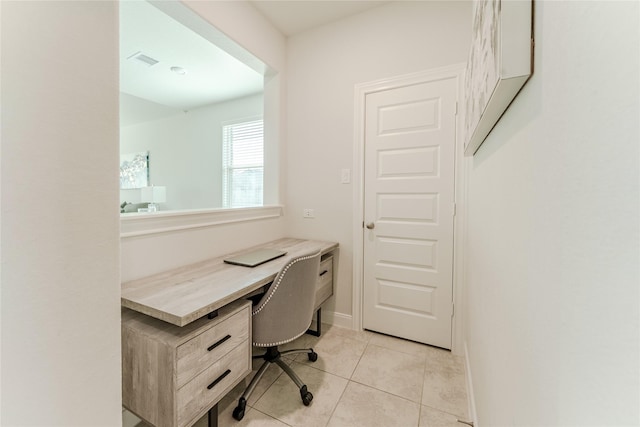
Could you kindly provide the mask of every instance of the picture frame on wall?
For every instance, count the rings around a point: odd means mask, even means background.
[[[120,189],[136,189],[150,186],[149,185],[149,152],[137,152],[139,153],[122,154],[120,158]]]
[[[474,0],[472,42],[465,77],[465,98],[464,149],[466,157],[474,155],[505,111],[532,74],[533,68],[533,0]]]

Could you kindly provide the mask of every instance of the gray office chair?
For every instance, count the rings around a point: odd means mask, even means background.
[[[241,420],[244,416],[247,400],[270,364],[275,363],[292,379],[299,389],[303,404],[308,407],[314,397],[307,389],[307,387],[287,364],[280,359],[282,355],[298,353],[307,353],[309,361],[316,361],[318,356],[311,348],[290,350],[279,352],[278,346],[292,341],[304,334],[307,330],[311,323],[314,311],[316,283],[318,279],[320,258],[320,251],[291,258],[279,272],[267,291],[253,307],[252,316],[253,345],[257,347],[267,347],[266,354],[253,358],[263,358],[264,362],[240,398],[237,406],[233,412],[233,417],[237,420]]]

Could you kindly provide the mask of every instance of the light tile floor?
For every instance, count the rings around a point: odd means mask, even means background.
[[[359,332],[323,324],[322,336],[318,338],[306,334],[282,349],[312,347],[319,355],[317,362],[310,362],[305,354],[297,354],[287,361],[313,394],[314,398],[310,406],[303,406],[296,385],[276,366],[271,365],[249,400],[244,419],[238,423],[231,415],[239,397],[253,375],[240,384],[219,403],[219,427],[273,426],[386,427],[441,427],[461,427],[457,419],[468,420],[468,410],[464,359],[448,351],[367,331]],[[195,427],[207,427],[207,416],[196,422]],[[263,360],[258,359],[253,363],[256,370]]]

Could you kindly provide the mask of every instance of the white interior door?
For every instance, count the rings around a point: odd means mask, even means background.
[[[363,273],[363,328],[446,348],[451,348],[453,260],[454,170],[457,79],[449,78],[367,94],[365,108],[364,222]]]

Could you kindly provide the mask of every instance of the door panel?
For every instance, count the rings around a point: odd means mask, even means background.
[[[380,280],[380,304],[389,307],[397,307],[404,311],[413,311],[416,313],[431,314],[433,301],[433,288],[417,286],[407,283],[395,282]]]
[[[365,137],[365,223],[374,223],[374,228],[364,230],[364,271],[363,326],[368,329],[446,348],[451,348],[454,175],[456,79],[452,78],[372,93],[366,96]]]

